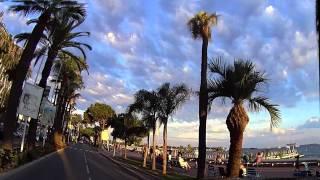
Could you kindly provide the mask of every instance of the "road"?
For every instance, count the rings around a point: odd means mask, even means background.
[[[48,156],[38,161],[21,168],[19,168],[1,176],[0,175],[0,179],[17,180],[24,180],[28,179],[33,180],[97,180],[103,180],[107,179],[109,180],[116,179],[127,180],[137,179],[136,176],[130,175],[128,171],[109,160],[109,159],[102,156],[95,150],[87,145],[83,144],[77,144],[68,147],[65,149]]]

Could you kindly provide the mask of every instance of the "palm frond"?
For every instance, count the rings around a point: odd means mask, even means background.
[[[41,57],[44,57],[45,56],[48,49],[48,48],[47,46],[43,46],[37,49],[36,50],[34,54],[35,61],[34,66],[36,66]]]
[[[28,25],[40,22],[37,20],[39,19],[31,19],[27,21],[26,24]]]
[[[280,111],[277,107],[279,106],[274,104],[269,103],[269,102],[268,98],[264,97],[257,97],[249,99],[249,109],[253,111],[260,111],[263,106],[269,113],[271,118],[270,123],[270,127],[271,131],[273,129],[271,128],[278,127],[281,121],[280,112]]]
[[[201,11],[188,21],[187,26],[188,24],[189,29],[192,34],[192,37],[195,39],[200,38],[204,38],[205,35],[209,40],[211,37],[211,26],[213,26],[217,25],[218,20],[218,16],[216,13],[210,14],[206,13],[208,12]],[[208,29],[208,32],[203,31],[204,29]],[[207,33],[209,34],[204,34]]]
[[[227,68],[230,68],[228,67],[227,66],[227,65],[223,63],[223,59],[222,57],[218,57],[216,58],[211,60],[209,64],[209,69],[211,73],[216,73],[223,77],[227,76],[226,75]]]
[[[9,12],[10,11],[18,13],[21,13],[26,16],[29,14],[38,13],[40,13],[44,11],[44,7],[43,7],[38,3],[36,1],[24,0],[14,0],[13,3],[18,3],[13,5],[12,4],[9,8]]]

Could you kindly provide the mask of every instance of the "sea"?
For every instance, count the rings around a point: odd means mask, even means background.
[[[304,158],[320,158],[320,144],[309,144],[305,145],[300,145],[297,149],[299,153],[299,154],[303,154],[304,156]]]

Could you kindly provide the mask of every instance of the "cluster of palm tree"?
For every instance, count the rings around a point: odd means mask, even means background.
[[[88,36],[89,32],[74,32],[77,27],[84,22],[86,15],[86,10],[84,4],[78,2],[73,0],[21,0],[15,1],[9,10],[16,13],[20,13],[26,16],[32,14],[34,18],[38,14],[37,18],[29,20],[26,24],[35,24],[31,33],[23,33],[16,36],[18,42],[24,41],[24,44],[19,61],[13,70],[9,73],[12,83],[8,99],[4,124],[4,134],[3,147],[7,149],[12,149],[13,141],[13,133],[15,128],[18,104],[22,92],[22,88],[32,61],[35,60],[35,65],[41,57],[46,57],[45,64],[41,74],[41,79],[38,85],[43,88],[46,88],[48,79],[55,61],[59,61],[61,67],[57,76],[57,80],[59,80],[61,85],[57,98],[57,114],[54,127],[55,134],[60,138],[62,119],[66,112],[70,111],[74,103],[74,99],[79,95],[75,91],[83,86],[81,72],[87,68],[85,61],[86,57],[85,49],[92,49],[89,45],[77,41],[76,39],[83,36]],[[28,143],[30,148],[34,147],[38,119],[31,119],[28,135]],[[79,50],[82,57],[76,54],[71,48]]]
[[[163,159],[163,167],[162,172],[165,176],[167,172],[167,124],[169,119],[176,111],[189,97],[190,91],[184,84],[172,86],[170,86],[170,83],[165,83],[156,90],[152,91],[143,90],[139,90],[135,95],[135,100],[133,104],[129,105],[129,113],[138,113],[142,118],[144,124],[148,131],[152,131],[152,149],[155,150],[156,148],[155,135],[157,127],[157,124],[163,125]],[[152,170],[156,170],[156,158],[154,154],[152,157]],[[146,156],[144,156],[144,162],[143,166],[146,167]]]
[[[68,58],[57,61],[55,64],[54,70],[56,77],[55,81],[60,81],[60,89],[57,94],[56,107],[56,114],[53,126],[55,131],[53,135],[54,137],[54,143],[58,148],[63,146],[63,121],[69,119],[70,115],[76,104],[75,101],[80,95],[77,91],[85,86],[81,74],[81,72],[88,68],[83,59],[81,65],[77,64],[72,57],[68,57]]]

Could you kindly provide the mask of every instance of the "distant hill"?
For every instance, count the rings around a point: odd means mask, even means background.
[[[316,157],[320,158],[320,144],[307,144],[305,145],[300,145],[297,149],[299,153],[305,155],[305,157]]]

